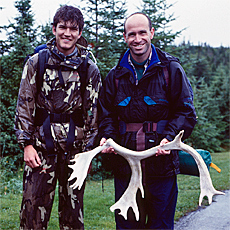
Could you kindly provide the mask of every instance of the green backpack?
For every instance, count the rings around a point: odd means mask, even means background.
[[[188,153],[183,151],[179,151],[179,160],[180,164],[179,169],[180,167],[180,173],[183,174],[188,175],[199,176],[199,172],[198,167],[193,157]],[[221,169],[217,167],[214,163],[210,162],[212,161],[211,155],[209,151],[200,149],[196,149],[196,151],[200,154],[208,168],[212,167],[218,171],[220,174],[221,170]]]

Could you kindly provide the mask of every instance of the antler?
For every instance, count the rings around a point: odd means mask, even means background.
[[[173,141],[168,143],[163,146],[156,146],[147,150],[143,151],[133,151],[129,149],[123,147],[114,142],[112,139],[108,139],[104,145],[97,147],[93,150],[75,155],[74,164],[69,166],[73,171],[69,179],[69,181],[75,178],[78,178],[72,186],[74,189],[78,187],[80,189],[87,175],[87,173],[90,163],[94,156],[95,156],[104,149],[110,146],[112,146],[117,153],[125,158],[128,162],[131,168],[132,172],[130,182],[128,187],[124,193],[121,197],[115,204],[110,207],[110,210],[113,211],[116,209],[120,209],[120,214],[127,220],[127,211],[131,206],[138,221],[139,219],[139,213],[136,201],[136,193],[139,188],[141,192],[143,198],[144,196],[144,192],[142,184],[142,176],[141,165],[140,161],[148,157],[155,155],[158,148],[169,150],[182,150],[190,154],[195,160],[198,166],[199,171],[200,175],[200,187],[201,191],[199,201],[200,206],[204,196],[208,196],[209,204],[211,204],[213,195],[220,195],[225,193],[218,191],[213,187],[209,172],[207,167],[199,153],[191,147],[181,142],[181,140],[184,131],[181,131],[175,138]]]

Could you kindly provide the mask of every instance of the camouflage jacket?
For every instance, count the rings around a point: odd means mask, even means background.
[[[75,137],[74,146],[82,151],[88,150],[92,148],[98,131],[97,122],[97,103],[99,90],[101,86],[101,78],[99,70],[92,60],[88,59],[88,78],[83,98],[82,97],[80,87],[81,83],[79,74],[76,70],[82,61],[87,52],[87,50],[82,46],[76,43],[76,48],[74,52],[66,57],[59,52],[55,44],[55,39],[53,39],[47,43],[50,54],[48,61],[48,64],[55,65],[60,65],[69,67],[72,69],[62,71],[64,86],[61,87],[58,75],[58,70],[54,69],[46,69],[43,79],[43,84],[39,93],[36,84],[36,78],[38,58],[38,54],[33,55],[26,63],[24,67],[18,97],[15,120],[15,129],[18,142],[28,144],[34,144],[45,149],[45,139],[42,125],[40,126],[35,125],[35,116],[37,108],[43,108],[49,113],[66,113],[70,114],[77,109],[82,109],[83,113],[83,118],[84,124],[83,128],[76,126],[75,129]],[[51,131],[54,142],[55,149],[61,147],[65,152],[65,148],[69,127],[69,122],[65,123],[51,123]],[[71,59],[75,61],[75,64],[71,63]]]

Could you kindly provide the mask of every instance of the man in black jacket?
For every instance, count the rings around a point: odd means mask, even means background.
[[[101,138],[101,146],[108,138],[112,138],[121,145],[133,150],[142,150],[150,148],[157,145],[163,145],[172,140],[181,130],[185,130],[184,139],[190,135],[196,123],[196,116],[192,98],[193,96],[190,84],[183,69],[176,58],[156,48],[150,43],[154,35],[154,29],[151,24],[151,20],[144,14],[140,13],[134,13],[126,19],[124,26],[124,38],[129,48],[128,50],[120,60],[117,66],[111,70],[105,80],[99,96],[99,135]],[[177,188],[176,176],[179,172],[178,151],[166,151],[159,148],[156,155],[147,159],[142,161],[143,182],[145,193],[145,197],[143,200],[139,192],[137,194],[137,201],[140,213],[140,221],[136,221],[132,210],[128,210],[128,219],[126,220],[115,211],[116,229],[173,229],[173,224],[178,191]],[[114,154],[110,154],[110,165],[112,165],[115,177],[115,199],[118,200],[126,189],[128,185],[130,177],[130,169],[127,162],[121,156]],[[105,153],[114,153],[114,149],[110,147],[102,151]]]

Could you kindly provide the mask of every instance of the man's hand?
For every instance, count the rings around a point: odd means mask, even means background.
[[[116,155],[114,148],[113,147],[109,147],[107,148],[102,150],[101,152],[104,153],[115,153]],[[100,146],[101,146],[106,142],[106,138],[102,138],[100,142]]]
[[[160,148],[159,148],[156,153],[156,156],[163,155],[165,155],[170,154],[170,150],[164,150]],[[160,145],[160,146],[164,146],[165,144],[169,142],[166,138],[165,138],[161,140]]]
[[[26,164],[27,165],[32,168],[39,167],[41,165],[41,161],[37,153],[37,152],[32,145],[29,145],[24,148],[24,160]]]

